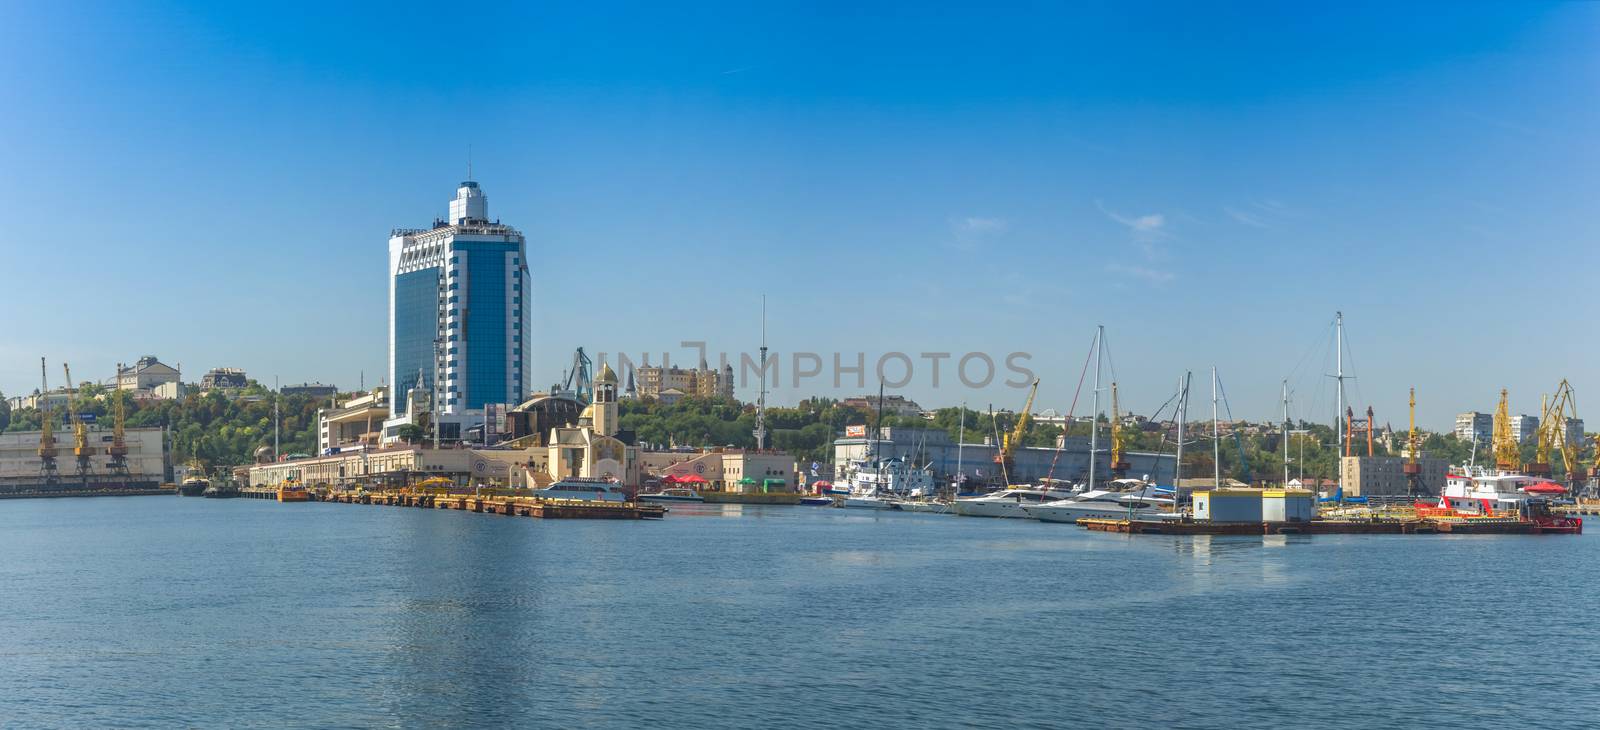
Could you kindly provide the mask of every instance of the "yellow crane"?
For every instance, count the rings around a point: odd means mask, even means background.
[[[125,475],[128,471],[127,459],[128,449],[125,438],[125,394],[121,389],[113,391],[110,395],[114,402],[114,414],[113,437],[111,445],[107,447],[107,453],[109,457],[109,467],[112,472]]]
[[[1410,389],[1409,404],[1409,430],[1407,440],[1407,450],[1406,459],[1402,468],[1407,481],[1408,495],[1412,497],[1422,496],[1426,493],[1426,489],[1421,480],[1421,470],[1419,462],[1420,450],[1420,439],[1416,424],[1415,413],[1416,400],[1414,386]]]
[[[1568,438],[1567,425],[1578,420],[1573,389],[1565,378],[1558,386],[1555,394],[1546,401],[1541,414],[1541,420],[1537,434],[1537,461],[1544,465],[1543,475],[1551,475],[1549,454],[1552,449],[1560,452],[1569,485],[1575,488],[1583,470],[1579,462],[1579,452],[1582,447]]]
[[[37,452],[41,459],[41,470],[47,483],[52,483],[56,480],[58,471],[56,459],[58,451],[53,430],[54,412],[49,406],[47,374],[45,358],[41,356],[41,387],[38,406],[41,422],[40,443]]]
[[[90,460],[95,450],[88,445],[88,433],[87,426],[82,420],[74,402],[76,398],[76,390],[71,377],[69,364],[63,361],[63,366],[67,390],[67,406],[74,433],[74,453],[76,457],[79,477],[86,478],[90,468]]]
[[[1493,420],[1493,452],[1497,467],[1503,472],[1516,472],[1521,464],[1521,459],[1517,441],[1512,435],[1511,430],[1507,389],[1503,389]]]
[[[1039,383],[1037,377],[1032,383],[1029,394],[1014,426],[1011,431],[1003,436],[1000,450],[994,458],[994,462],[1000,465],[1003,477],[1009,483],[1010,478],[1009,474],[1014,461],[1014,455],[1024,436],[1027,427],[1031,420],[1031,410]]]
[[[1124,445],[1121,430],[1121,419],[1118,402],[1118,388],[1116,382],[1112,382],[1110,387],[1111,397],[1110,427],[1111,443],[1111,451],[1110,468],[1114,478],[1122,479],[1130,466],[1122,458]]]

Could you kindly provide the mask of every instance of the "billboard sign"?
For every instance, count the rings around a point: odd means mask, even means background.
[[[845,438],[865,438],[866,434],[866,425],[847,425],[845,428]]]

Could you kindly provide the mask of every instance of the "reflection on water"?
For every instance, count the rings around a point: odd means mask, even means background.
[[[1456,727],[1583,725],[1596,716],[1597,639],[1581,630],[1524,632],[1515,642],[1453,642],[1448,653],[1419,638],[1437,626],[1485,627],[1485,617],[1509,609],[1549,626],[1586,627],[1593,599],[1581,571],[1595,562],[1597,538],[1125,536],[1034,522],[820,508],[674,504],[660,522],[541,521],[443,511],[337,505],[145,498],[130,500],[45,500],[0,503],[0,714],[15,725],[204,726],[579,726],[640,727],[863,726],[1252,726],[1310,724],[1326,727],[1435,724]],[[1469,682],[1484,666],[1505,677],[1539,677],[1539,682]],[[973,692],[1012,677],[1027,691]],[[1068,677],[1093,676],[1095,692],[1082,692]],[[1471,693],[1472,703],[1440,701],[1439,693]],[[1315,620],[1314,638],[1284,618]]]

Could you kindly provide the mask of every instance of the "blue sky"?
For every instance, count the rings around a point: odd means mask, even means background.
[[[1044,407],[1067,409],[1095,324],[1106,324],[1124,403],[1143,412],[1166,400],[1180,371],[1220,368],[1236,416],[1264,419],[1276,412],[1280,379],[1294,376],[1298,416],[1331,419],[1321,351],[1334,310],[1346,312],[1358,401],[1399,426],[1408,386],[1418,386],[1423,424],[1442,427],[1456,410],[1489,409],[1502,386],[1526,412],[1564,376],[1583,394],[1600,384],[1587,278],[1595,268],[1600,7],[1593,4],[1256,4],[836,6],[757,4],[506,9],[307,4],[266,9],[154,3],[0,4],[0,250],[11,305],[0,347],[0,391],[34,388],[38,356],[71,361],[82,378],[151,352],[197,376],[210,366],[244,366],[255,378],[375,384],[385,366],[386,233],[443,215],[470,148],[493,215],[525,230],[536,267],[537,385],[557,380],[573,348],[691,357],[678,342],[704,339],[714,352],[754,348],[765,293],[773,349],[827,353],[1030,352]],[[923,366],[903,392],[927,404],[1021,405],[1018,390],[954,388],[947,365],[938,389]],[[773,401],[834,392],[828,379],[796,391],[787,374]]]

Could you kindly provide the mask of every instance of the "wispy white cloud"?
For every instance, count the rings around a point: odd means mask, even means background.
[[[1223,210],[1236,221],[1245,225],[1260,228],[1270,228],[1271,226],[1259,215],[1228,206],[1224,206]]]
[[[1118,223],[1126,227],[1137,237],[1142,237],[1152,239],[1166,236],[1166,216],[1159,213],[1135,216],[1127,216],[1108,209],[1101,201],[1097,200],[1096,205],[1101,212]]]
[[[998,217],[969,216],[967,217],[951,219],[949,223],[953,237],[952,245],[956,250],[969,251],[976,250],[990,239],[1008,233],[1011,224],[1007,219]]]
[[[1176,278],[1176,274],[1169,271],[1142,266],[1112,263],[1105,266],[1108,272],[1114,273],[1141,279],[1154,284],[1163,284],[1171,281]]]
[[[989,217],[967,217],[956,222],[957,229],[967,233],[983,235],[1007,232],[1009,228],[1009,223],[1006,219]]]

